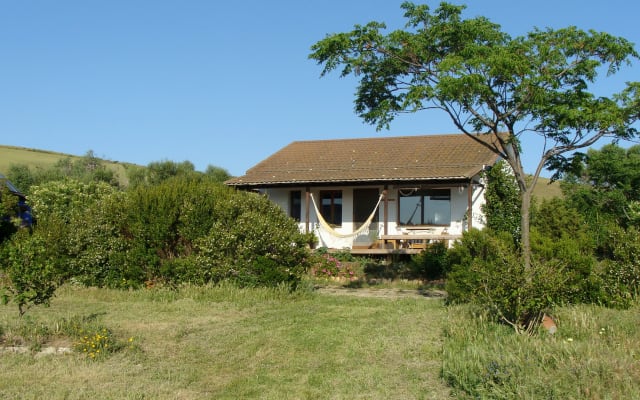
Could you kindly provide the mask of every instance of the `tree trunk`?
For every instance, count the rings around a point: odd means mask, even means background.
[[[524,266],[525,274],[527,275],[527,279],[530,279],[531,255],[530,236],[530,209],[532,188],[529,188],[521,192],[521,247],[522,261]]]

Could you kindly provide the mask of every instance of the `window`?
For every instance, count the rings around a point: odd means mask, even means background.
[[[327,223],[333,226],[341,226],[342,222],[342,191],[336,190],[332,190],[330,191],[320,191],[320,212]]]
[[[401,225],[450,225],[451,219],[451,197],[449,189],[424,189],[422,190],[414,190],[406,193],[402,190],[399,191],[399,220]]]
[[[301,208],[302,203],[301,198],[301,191],[291,191],[289,198],[289,216],[299,222],[301,219],[301,212],[302,206]]]

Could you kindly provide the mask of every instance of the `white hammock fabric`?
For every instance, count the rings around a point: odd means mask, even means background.
[[[310,193],[310,198],[311,196],[313,206],[317,217],[320,224],[324,229],[326,231],[333,236],[340,238],[348,238],[357,236],[363,232],[368,229],[373,219],[384,196],[383,194],[380,195],[377,203],[372,212],[362,226],[352,233],[348,233],[344,234],[336,231],[329,225],[323,217],[319,210],[313,194]]]

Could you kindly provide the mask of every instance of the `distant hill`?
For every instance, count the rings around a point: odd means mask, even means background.
[[[553,198],[554,197],[563,197],[559,182],[555,182],[551,183],[550,179],[540,177],[533,192],[533,196],[540,200]]]
[[[28,165],[29,167],[34,169],[41,168],[45,169],[52,166],[60,160],[68,158],[77,159],[83,156],[79,156],[36,149],[34,149],[4,145],[0,145],[0,173],[6,174],[10,166],[14,164]],[[121,184],[126,185],[128,181],[126,170],[132,167],[139,167],[131,163],[123,163],[115,161],[106,160],[102,160],[106,167],[114,171]]]

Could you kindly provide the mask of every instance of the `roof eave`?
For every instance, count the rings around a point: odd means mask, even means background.
[[[442,177],[410,177],[376,178],[354,179],[337,179],[315,180],[285,180],[263,181],[246,182],[234,181],[228,181],[224,183],[230,186],[240,188],[256,188],[280,186],[318,186],[330,184],[345,184],[347,185],[356,183],[360,184],[365,183],[380,183],[403,182],[431,182],[454,181],[468,181],[473,176],[444,176]]]

